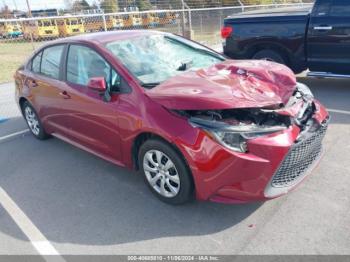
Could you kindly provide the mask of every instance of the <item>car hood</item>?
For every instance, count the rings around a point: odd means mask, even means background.
[[[296,88],[296,79],[292,71],[285,66],[276,63],[260,60],[226,60],[226,61],[212,66],[208,68],[194,71],[188,71],[173,77],[146,92],[149,97],[160,104],[169,109],[184,110],[216,110],[238,108],[264,108],[271,107],[287,103]]]

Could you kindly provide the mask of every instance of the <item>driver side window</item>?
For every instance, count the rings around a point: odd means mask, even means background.
[[[121,78],[119,74],[96,52],[90,48],[84,46],[78,45],[71,45],[69,48],[67,60],[67,70],[66,74],[68,82],[81,85],[83,86],[87,86],[89,79],[93,77],[104,77],[108,88],[111,92],[119,90],[121,83]]]

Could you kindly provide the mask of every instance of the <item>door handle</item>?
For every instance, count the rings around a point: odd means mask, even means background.
[[[331,26],[316,26],[315,25],[314,30],[331,30],[334,28]]]
[[[38,85],[36,81],[34,80],[32,80],[31,83],[31,87],[37,87]]]
[[[70,99],[71,98],[69,94],[65,91],[63,91],[58,94],[65,99]]]
[[[37,87],[38,86],[37,82],[33,79],[28,79],[27,82],[27,86],[31,88]]]

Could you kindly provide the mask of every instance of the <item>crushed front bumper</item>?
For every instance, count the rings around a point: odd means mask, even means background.
[[[290,149],[287,155],[266,187],[264,193],[265,197],[269,198],[273,198],[286,193],[289,191],[303,180],[317,164],[322,154],[322,142],[327,130],[329,119],[327,118],[322,122],[320,126],[306,137],[296,141],[295,143]]]
[[[196,191],[196,197],[200,200],[208,200],[226,203],[243,203],[253,201],[263,201],[283,195],[295,188],[317,164],[322,154],[322,141],[326,132],[329,120],[329,116],[326,110],[319,102],[315,100],[315,111],[311,118],[316,127],[302,131],[296,123],[283,131],[256,138],[248,141],[248,153],[235,152],[222,146],[201,131],[196,136],[195,143],[185,145],[181,143],[180,147],[187,160],[193,175]]]

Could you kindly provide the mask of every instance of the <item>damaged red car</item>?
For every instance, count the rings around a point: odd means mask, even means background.
[[[327,128],[329,116],[325,108],[315,99],[307,86],[297,82],[293,73],[286,66],[266,61],[248,61],[230,60],[218,53],[194,42],[172,34],[138,30],[89,34],[51,42],[36,51],[28,61],[16,71],[15,77],[17,102],[30,129],[35,137],[42,139],[54,136],[116,164],[127,168],[139,170],[152,192],[162,201],[172,204],[181,204],[193,198],[228,203],[238,203],[271,199],[283,195],[297,186],[310,172],[318,162],[322,153],[322,141]]]

